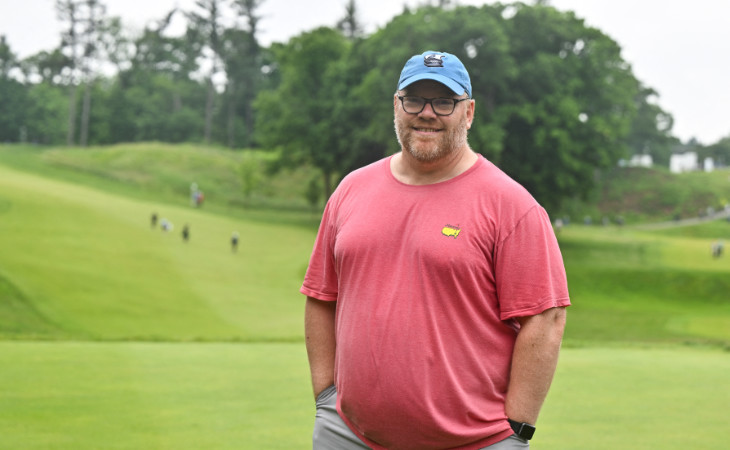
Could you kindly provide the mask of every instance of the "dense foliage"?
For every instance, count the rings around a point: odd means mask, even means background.
[[[60,47],[19,61],[3,38],[0,42],[0,140],[7,142],[94,145],[146,141],[215,143],[232,148],[260,148],[280,151],[282,166],[308,163],[321,171],[325,197],[345,173],[397,150],[392,125],[392,97],[400,69],[407,57],[430,49],[448,51],[460,56],[470,70],[478,112],[469,137],[473,148],[494,161],[529,189],[551,211],[559,210],[566,199],[582,198],[595,186],[594,171],[615,165],[619,159],[635,153],[650,153],[657,162],[666,161],[676,140],[671,135],[672,117],[655,104],[655,92],[635,78],[615,41],[570,12],[560,11],[543,3],[449,7],[423,6],[405,11],[375,33],[365,36],[357,20],[357,2],[349,1],[337,28],[325,27],[303,33],[286,42],[263,47],[257,42],[260,0],[197,0],[192,11],[175,10],[130,38],[118,18],[106,17],[100,0],[56,0],[57,10],[66,30]],[[186,20],[186,32],[179,37],[169,33],[173,20]],[[726,146],[721,142],[705,151],[724,156]]]

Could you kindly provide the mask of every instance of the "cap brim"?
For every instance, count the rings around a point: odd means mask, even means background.
[[[435,73],[421,73],[408,78],[402,81],[398,86],[398,90],[401,90],[418,81],[425,80],[433,80],[445,85],[457,95],[461,95],[465,93],[468,93],[465,88],[455,81],[442,75]]]

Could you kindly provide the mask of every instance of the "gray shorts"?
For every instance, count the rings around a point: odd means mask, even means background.
[[[354,450],[371,449],[360,440],[347,426],[336,411],[337,393],[333,385],[321,392],[316,400],[316,413],[313,436],[313,450]],[[529,449],[529,442],[514,435],[504,440],[487,447],[481,450],[522,450]]]

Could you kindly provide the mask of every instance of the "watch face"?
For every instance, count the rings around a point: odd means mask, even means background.
[[[522,423],[521,426],[520,431],[518,434],[522,437],[528,440],[530,440],[533,436],[535,432],[536,428],[535,427],[531,425],[526,423]]]
[[[522,423],[511,420],[509,420],[510,425],[515,433],[520,437],[529,441],[533,436],[536,430],[535,426],[522,422]]]

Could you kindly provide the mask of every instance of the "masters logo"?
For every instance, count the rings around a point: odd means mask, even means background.
[[[459,227],[447,224],[441,231],[442,235],[456,239],[461,231]]]

